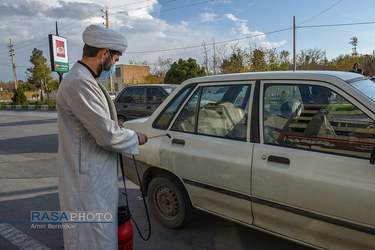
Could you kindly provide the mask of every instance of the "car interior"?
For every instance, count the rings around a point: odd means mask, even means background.
[[[197,120],[197,126],[196,133],[201,134],[241,140],[246,140],[248,104],[250,93],[250,86],[244,85],[234,85],[236,86],[212,87],[204,87],[199,101],[198,98],[198,92],[196,92],[182,111],[171,129],[174,130],[195,133],[195,124]],[[196,113],[198,102],[199,106],[198,118]]]

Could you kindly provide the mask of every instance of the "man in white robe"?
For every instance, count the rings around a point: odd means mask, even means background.
[[[102,249],[108,250],[117,248],[117,216],[119,189],[118,184],[117,153],[138,154],[139,146],[147,142],[147,136],[118,126],[114,106],[108,98],[108,94],[104,87],[97,82],[96,78],[100,75],[107,77],[113,72],[114,66],[127,47],[127,41],[122,35],[112,30],[96,25],[91,25],[83,32],[83,40],[85,44],[83,51],[83,58],[75,64],[65,76],[59,88],[57,99],[59,143],[58,156],[59,197],[61,211],[67,211],[95,213],[111,214],[113,223],[76,223],[74,228],[63,229],[65,249],[85,250]]]

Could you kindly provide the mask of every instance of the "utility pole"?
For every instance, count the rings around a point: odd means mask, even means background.
[[[105,16],[106,24],[106,28],[109,29],[109,23],[108,14],[108,10],[105,10]],[[110,77],[110,87],[109,85],[110,91],[113,91],[113,80],[111,75]],[[104,12],[103,9],[102,12]],[[105,17],[103,16],[102,16],[103,18]]]
[[[14,81],[15,89],[17,89],[18,85],[17,77],[16,73],[16,69],[14,57],[14,54],[13,51],[14,53],[13,46],[10,38],[10,51],[12,59],[13,71],[14,77]]]
[[[296,70],[296,28],[295,15],[293,18],[293,68],[295,72]]]

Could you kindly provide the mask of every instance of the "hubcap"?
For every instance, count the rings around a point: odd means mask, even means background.
[[[174,192],[173,192],[167,187],[163,186],[158,189],[156,193],[156,202],[160,212],[165,216],[169,218],[171,217],[175,217],[178,213],[179,206],[178,205],[178,201],[176,196]]]

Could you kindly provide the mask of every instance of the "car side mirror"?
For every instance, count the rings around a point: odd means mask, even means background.
[[[375,163],[375,146],[374,146],[371,153],[370,158],[370,164],[374,165]]]

